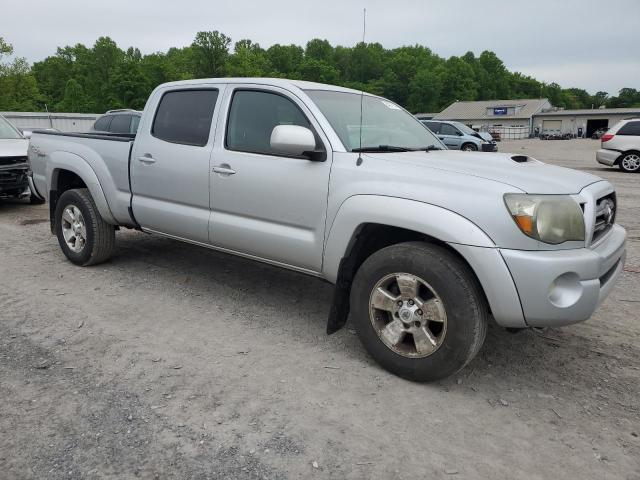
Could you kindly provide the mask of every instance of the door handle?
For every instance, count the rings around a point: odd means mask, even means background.
[[[231,168],[229,164],[224,163],[217,166],[213,167],[213,172],[216,173],[220,174],[222,176],[227,176],[232,175],[236,173],[236,171]]]
[[[151,164],[155,163],[156,160],[153,158],[151,154],[147,153],[142,156],[137,157],[136,159],[140,162],[146,164]]]

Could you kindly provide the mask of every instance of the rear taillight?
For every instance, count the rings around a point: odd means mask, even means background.
[[[601,142],[603,143],[608,141],[614,138],[614,135],[612,134],[604,134],[601,138]]]

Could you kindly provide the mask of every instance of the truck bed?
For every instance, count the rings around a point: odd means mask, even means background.
[[[40,135],[47,135],[67,137],[85,138],[89,138],[101,140],[108,140],[126,142],[133,141],[137,134],[120,134],[104,132],[105,133],[77,132],[61,132],[45,130],[34,130],[33,133]]]
[[[37,131],[32,135],[29,156],[33,173],[34,184],[41,195],[48,197],[50,187],[47,183],[47,164],[49,159],[56,159],[55,164],[59,165],[67,163],[81,162],[88,165],[94,172],[108,202],[108,206],[114,218],[119,224],[128,225],[134,223],[129,212],[131,194],[130,190],[129,167],[131,147],[136,134],[84,133],[68,133],[44,131]]]

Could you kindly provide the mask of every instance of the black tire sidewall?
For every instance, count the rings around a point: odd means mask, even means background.
[[[55,231],[60,247],[67,258],[73,263],[77,265],[84,265],[90,260],[94,246],[96,235],[94,228],[95,223],[94,219],[98,213],[93,210],[92,206],[88,206],[86,200],[75,190],[68,190],[63,193],[56,204],[55,217]],[[62,213],[69,205],[75,205],[81,212],[84,220],[87,236],[85,245],[81,252],[74,252],[67,245],[62,232]]]
[[[358,271],[352,287],[351,300],[352,322],[366,350],[385,368],[402,377],[418,381],[429,381],[444,378],[463,368],[473,356],[475,338],[480,327],[478,322],[486,322],[486,318],[483,314],[483,298],[479,298],[477,288],[472,284],[474,280],[464,268],[461,262],[451,254],[440,247],[432,246],[425,248],[412,243],[388,247],[375,253],[365,261]],[[394,352],[384,344],[376,332],[370,320],[369,311],[370,294],[376,283],[387,274],[403,272],[415,275],[421,278],[435,290],[442,300],[447,316],[447,329],[443,343],[433,354],[422,358],[408,358]]]
[[[462,150],[465,151],[478,151],[478,147],[471,143],[467,143],[462,146]]]

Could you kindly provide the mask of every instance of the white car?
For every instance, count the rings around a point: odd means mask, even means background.
[[[596,159],[599,163],[610,166],[618,165],[621,170],[630,173],[640,171],[640,118],[630,119],[620,121],[601,137],[601,149],[596,152]]]
[[[29,140],[25,139],[19,130],[8,121],[4,117],[0,116],[0,199],[5,198],[24,198],[30,196],[31,203],[36,204],[43,203],[43,199],[38,196],[33,194],[34,189],[31,177],[29,176],[30,170],[27,155]]]

